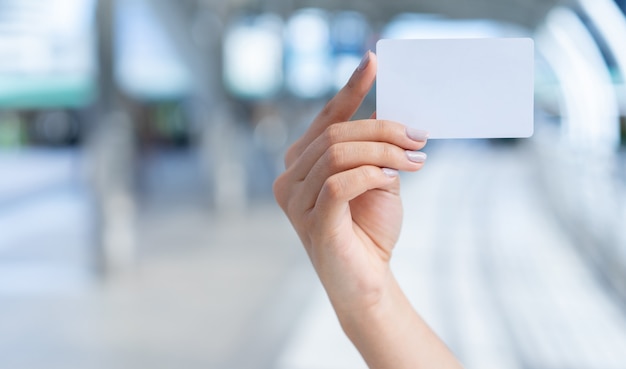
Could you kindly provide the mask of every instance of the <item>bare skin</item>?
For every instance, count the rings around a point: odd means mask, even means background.
[[[402,220],[402,207],[398,171],[415,172],[422,168],[426,156],[419,151],[426,145],[427,133],[407,128],[399,123],[373,119],[354,121],[350,120],[373,85],[376,75],[376,55],[368,52],[348,83],[326,106],[313,122],[306,133],[289,148],[285,160],[286,170],[274,183],[275,197],[297,232],[326,291],[345,332],[371,368],[440,368],[462,368],[456,359],[416,312],[406,298],[391,271],[389,263],[393,249],[399,237]]]

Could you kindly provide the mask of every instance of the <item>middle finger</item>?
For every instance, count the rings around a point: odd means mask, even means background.
[[[318,137],[311,143],[289,169],[292,179],[296,181],[301,181],[305,179],[311,170],[313,166],[326,151],[333,145],[348,142],[377,142],[388,143],[404,149],[413,151],[420,150],[425,146],[427,139],[427,133],[423,131],[407,127],[399,123],[381,120],[369,119],[367,120],[353,121],[334,124],[330,126]]]

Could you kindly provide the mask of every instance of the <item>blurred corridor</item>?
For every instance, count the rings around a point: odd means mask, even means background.
[[[283,152],[348,78],[363,54],[381,38],[532,37],[536,43],[535,136],[524,140],[433,140],[427,145],[428,163],[420,173],[403,176],[405,227],[393,261],[395,272],[413,303],[468,368],[590,368],[626,368],[626,149],[626,2],[619,0],[395,1],[377,2],[356,1],[64,0],[0,0],[0,368],[216,368],[319,369],[366,368],[356,351],[345,338],[294,231],[273,200],[270,185],[283,168]],[[376,95],[370,93],[356,118],[368,117],[375,109]]]

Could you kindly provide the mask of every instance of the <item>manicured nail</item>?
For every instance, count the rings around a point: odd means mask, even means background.
[[[429,134],[428,132],[410,127],[407,127],[406,130],[407,136],[411,139],[415,141],[424,142],[422,141],[427,141]]]
[[[407,150],[406,153],[408,159],[413,162],[418,163],[422,163],[426,161],[427,157],[425,153],[417,151],[413,151]]]
[[[370,51],[368,50],[363,57],[358,67],[357,66],[357,71],[362,71],[366,68],[369,63],[370,59]]]
[[[393,169],[389,168],[383,168],[382,170],[385,175],[392,178],[397,177],[399,174],[398,170]]]

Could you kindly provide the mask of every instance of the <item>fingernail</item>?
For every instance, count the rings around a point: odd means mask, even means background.
[[[392,178],[397,177],[399,174],[398,170],[393,169],[389,168],[383,168],[382,170],[385,175]]]
[[[406,130],[407,136],[411,139],[415,141],[424,142],[422,141],[427,141],[429,135],[428,132],[410,127],[407,127]]]
[[[411,151],[407,150],[406,153],[408,159],[413,162],[418,163],[422,163],[426,161],[427,157],[425,153],[417,151]]]
[[[358,67],[357,66],[357,71],[362,71],[366,68],[369,63],[370,57],[370,51],[368,50],[363,57]]]

